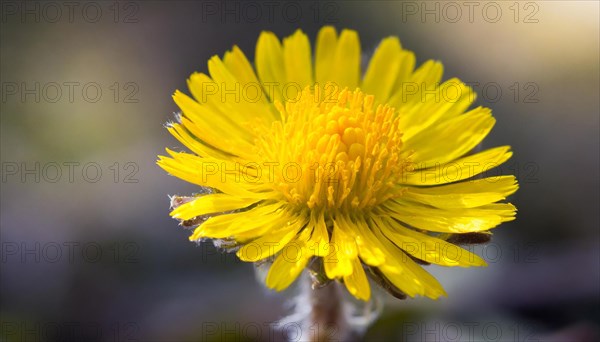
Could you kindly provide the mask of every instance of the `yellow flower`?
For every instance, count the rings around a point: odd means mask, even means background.
[[[415,70],[415,54],[402,48],[396,36],[384,39],[376,50],[363,77],[361,73],[361,50],[357,32],[345,29],[338,35],[333,27],[323,27],[318,34],[313,61],[309,38],[299,30],[281,42],[272,32],[262,32],[257,43],[254,69],[239,47],[234,47],[221,58],[215,56],[208,61],[209,74],[193,73],[187,83],[194,98],[177,91],[173,98],[183,113],[167,129],[194,154],[167,150],[171,157],[160,157],[158,164],[172,175],[212,191],[187,200],[170,213],[175,219],[198,224],[189,240],[220,239],[238,246],[237,255],[244,261],[274,260],[266,279],[266,285],[278,291],[287,288],[309,263],[321,258],[325,277],[343,282],[351,294],[362,300],[370,299],[370,288],[365,269],[375,278],[410,296],[423,295],[436,299],[445,293],[439,282],[414,261],[447,266],[486,266],[481,258],[449,242],[455,234],[486,232],[503,222],[513,220],[516,208],[508,203],[498,203],[517,190],[515,176],[501,176],[473,179],[478,175],[506,161],[512,154],[507,145],[469,154],[488,134],[495,122],[489,109],[480,107],[466,111],[475,99],[474,92],[457,78],[441,83],[442,65],[436,61],[427,61]]]

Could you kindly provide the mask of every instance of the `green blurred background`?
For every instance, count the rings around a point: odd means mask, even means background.
[[[170,98],[175,89],[186,90],[186,79],[193,71],[206,72],[206,61],[237,44],[252,59],[258,33],[268,29],[283,37],[301,27],[313,40],[319,28],[326,24],[358,30],[366,61],[382,37],[397,35],[405,48],[415,51],[418,64],[432,58],[444,62],[446,79],[455,76],[472,83],[479,96],[477,104],[491,107],[498,122],[483,147],[511,144],[516,154],[500,171],[517,175],[522,188],[510,199],[519,207],[518,219],[496,230],[491,244],[474,249],[491,264],[486,269],[447,269],[431,266],[427,269],[439,277],[450,297],[436,301],[420,298],[400,302],[382,293],[386,306],[379,321],[368,330],[365,340],[500,341],[589,341],[600,339],[599,169],[599,3],[595,1],[480,2],[316,1],[294,2],[152,1],[40,2],[2,1],[0,40],[2,98],[0,118],[2,178],[1,185],[0,341],[100,340],[111,341],[281,340],[286,333],[272,331],[273,323],[283,316],[295,289],[279,294],[264,289],[256,280],[252,265],[238,262],[234,255],[220,255],[209,244],[198,246],[188,241],[188,233],[168,217],[168,194],[191,194],[198,189],[165,173],[155,165],[156,155],[181,145],[162,127],[178,109]]]

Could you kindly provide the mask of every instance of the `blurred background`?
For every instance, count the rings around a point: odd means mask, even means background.
[[[473,249],[490,263],[485,269],[447,269],[431,266],[426,269],[436,275],[450,296],[437,301],[421,298],[399,301],[386,294],[379,295],[387,303],[380,319],[368,331],[364,340],[430,341],[591,341],[600,339],[599,150],[599,3],[595,1],[470,2],[330,1],[263,2],[197,1],[133,1],[62,2],[2,1],[0,16],[1,100],[0,315],[0,341],[195,341],[200,340],[271,341],[294,338],[294,332],[273,332],[274,323],[287,313],[294,289],[279,294],[266,290],[256,280],[252,264],[239,263],[234,255],[219,255],[210,244],[198,246],[188,241],[188,233],[170,219],[168,194],[192,194],[196,187],[168,175],[154,164],[165,147],[181,147],[163,126],[177,109],[170,96],[177,89],[187,92],[186,79],[194,71],[207,72],[206,61],[237,44],[252,59],[258,33],[268,29],[283,37],[301,27],[313,41],[319,28],[327,24],[359,31],[365,61],[383,37],[397,35],[405,48],[415,52],[419,64],[431,58],[444,62],[446,79],[456,76],[472,84],[478,94],[477,104],[491,107],[498,122],[483,147],[511,144],[516,155],[499,171],[517,176],[522,187],[510,200],[519,208],[517,219],[496,230],[491,244]]]

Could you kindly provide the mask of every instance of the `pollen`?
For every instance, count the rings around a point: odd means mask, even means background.
[[[273,185],[289,203],[314,209],[321,209],[345,211],[370,208],[390,198],[400,196],[401,190],[393,186],[402,176],[408,165],[408,155],[402,152],[402,134],[399,129],[399,119],[393,108],[387,105],[374,106],[374,96],[365,94],[358,89],[352,92],[346,89],[324,96],[319,87],[306,87],[298,97],[278,106],[283,121],[273,124],[268,132],[256,144],[261,155],[271,158],[276,166],[273,176]]]

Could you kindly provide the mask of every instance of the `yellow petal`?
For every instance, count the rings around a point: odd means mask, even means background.
[[[274,106],[269,101],[267,94],[263,92],[254,69],[243,52],[235,45],[232,50],[225,53],[223,61],[226,66],[242,85],[242,93],[246,100],[251,102],[255,101],[256,103],[264,105],[267,110],[256,112],[255,115],[263,115],[271,120],[279,118],[279,114]]]
[[[280,227],[294,217],[285,211],[280,209],[284,203],[274,203],[276,204],[262,205],[247,211],[210,217],[198,227],[194,231],[189,240],[195,241],[201,238],[229,238],[234,237],[242,232],[258,230],[256,237],[261,236],[264,230],[268,230],[274,227]]]
[[[414,71],[416,61],[416,57],[412,51],[402,50],[399,56],[400,64],[396,80],[386,102],[391,106],[397,109],[401,108],[404,102],[402,101],[403,97],[402,94],[408,83],[409,79],[412,75]]]
[[[413,203],[389,200],[382,205],[387,209],[387,214],[392,217],[411,226],[425,230],[446,233],[457,233],[478,232],[488,230],[494,228],[503,222],[512,221],[515,217],[516,208],[511,204],[504,203],[500,204],[491,204],[477,208],[463,209],[440,209],[423,206]]]
[[[396,221],[388,217],[382,217],[382,221],[386,224],[388,229],[382,229],[384,235],[392,241],[397,246],[409,254],[417,258],[427,262],[445,266],[458,266],[462,267],[481,266],[487,266],[486,262],[478,256],[464,249],[440,239],[406,228]]]
[[[188,130],[184,124],[171,124],[167,126],[168,131],[179,141],[185,146],[193,152],[200,156],[206,156],[221,159],[228,157],[228,155],[221,151],[207,144],[200,140],[192,134],[190,130]],[[189,124],[189,120],[185,119]]]
[[[272,231],[253,241],[247,243],[237,252],[237,256],[243,261],[251,262],[255,262],[262,260],[275,254],[284,248],[297,234],[300,229],[305,225],[306,221],[303,217],[282,227],[273,227]]]
[[[429,185],[438,185],[456,182],[470,178],[499,166],[511,157],[512,153],[509,146],[503,146],[489,149],[469,156],[461,158],[449,163],[428,168],[421,169],[422,164],[413,164],[415,171],[405,171],[402,177],[401,184],[422,186]]]
[[[340,226],[338,222],[334,221],[334,223],[331,244],[329,245],[330,251],[328,255],[323,260],[325,271],[328,278],[333,279],[349,275],[352,273],[352,265],[351,260],[357,257],[357,252],[356,243],[352,237],[345,231]]]
[[[246,199],[226,194],[217,193],[219,194],[211,194],[203,195],[191,201],[179,206],[170,213],[172,217],[183,220],[188,220],[197,216],[205,215],[213,213],[217,213],[244,208],[259,201],[258,199]]]
[[[352,266],[353,272],[349,275],[344,277],[344,283],[347,288],[352,295],[361,300],[368,301],[370,297],[371,293],[369,283],[365,274],[363,267],[357,257],[352,260]]]
[[[358,87],[360,74],[361,51],[359,39],[357,32],[352,30],[343,30],[340,35],[337,45],[333,63],[331,67],[331,72],[329,80],[337,85],[340,90],[346,88],[353,90]]]
[[[448,185],[425,188],[419,187],[406,188],[406,192],[403,193],[403,198],[412,200],[439,208],[471,208],[481,206],[503,200],[518,189],[518,185],[514,176],[502,176],[500,177],[486,178],[467,181]]]
[[[255,64],[257,72],[261,82],[265,86],[271,102],[283,100],[281,91],[283,84],[287,78],[283,58],[283,50],[279,39],[271,32],[262,32],[257,42],[255,56]]]
[[[189,165],[184,161],[172,158],[161,156],[159,156],[158,165],[170,174],[183,180],[194,184],[217,189],[224,193],[249,198],[267,198],[266,194],[261,194],[249,191],[238,184],[226,180],[222,180],[220,176],[211,175],[204,176],[201,169]]]
[[[306,248],[286,248],[284,253],[281,253],[275,260],[275,261],[271,267],[266,278],[266,285],[270,288],[280,291],[288,287],[298,276],[302,272],[311,256]]]
[[[288,210],[284,210],[280,209],[280,212],[273,212],[261,215],[257,213],[253,216],[246,217],[247,221],[240,222],[240,224],[230,228],[233,231],[235,240],[242,243],[248,243],[269,234],[276,232],[283,227],[285,227],[292,222],[296,222],[298,216],[305,215],[302,213],[292,212]],[[257,224],[253,221],[264,222],[261,224]],[[267,218],[263,216],[271,216],[271,218]]]
[[[411,156],[411,160],[415,163],[419,164],[420,168],[424,166],[427,167],[446,163],[461,157],[465,154],[470,151],[484,139],[493,127],[495,120],[491,115],[491,110],[483,107],[478,107],[472,111],[443,122],[442,124],[436,125],[425,130],[410,139],[405,140],[404,148],[415,151]]]
[[[315,214],[311,215],[311,219],[308,226],[312,228],[312,234],[308,242],[308,247],[314,254],[318,256],[323,257],[327,256],[330,252],[329,243],[330,241],[329,236],[322,211],[319,215]]]
[[[403,133],[403,137],[405,141],[422,132],[435,123],[441,122],[452,118],[464,113],[464,110],[475,100],[475,94],[472,89],[458,79],[452,78],[430,92],[430,95],[419,101],[408,103],[406,97],[417,89],[415,84],[408,82],[402,85],[406,91],[405,93],[399,93],[390,100],[390,105],[398,109],[398,114],[401,118],[399,128]],[[422,114],[427,112],[427,116]]]
[[[371,59],[363,80],[361,88],[364,92],[375,96],[377,102],[381,103],[385,103],[391,92],[397,78],[402,63],[400,42],[397,37],[390,37],[385,39],[380,43]]]
[[[376,239],[377,239],[363,218],[358,218],[354,224],[353,231],[358,249],[358,253],[361,259],[367,264],[373,266],[378,266],[384,263],[386,259],[385,254],[378,246]]]
[[[412,297],[417,295],[421,295],[436,299],[446,294],[442,287],[436,279],[415,262],[399,248],[391,243],[384,235],[377,221],[370,219],[370,224],[373,228],[375,234],[378,238],[378,241],[389,257],[387,262],[379,267],[381,271],[395,286],[408,295]]]
[[[192,183],[218,189],[225,193],[232,195],[237,195],[241,197],[266,199],[271,197],[268,192],[259,193],[259,189],[265,186],[258,182],[262,181],[259,176],[261,171],[235,161],[218,159],[207,157],[201,157],[183,152],[176,152],[166,149],[166,151],[174,158],[161,157],[158,162],[161,167],[173,174]]]
[[[192,121],[213,119],[218,120],[217,125],[222,122],[239,130],[247,131],[244,136],[252,133],[247,129],[248,113],[249,109],[260,117],[272,120],[276,111],[263,91],[261,85],[256,82],[245,83],[238,80],[216,55],[208,61],[208,65],[212,78],[203,73],[193,73],[187,81],[188,87],[194,98],[203,108],[200,112],[204,117],[196,118]]]
[[[421,102],[421,103],[426,102],[426,100],[432,96],[427,94],[435,94],[435,88],[439,87],[443,72],[443,66],[440,62],[429,60],[424,63],[402,83],[396,84],[396,88],[388,103],[398,109],[410,105]]]
[[[234,46],[231,51],[226,52],[223,58],[223,61],[225,65],[230,71],[233,76],[240,82],[244,84],[254,83],[258,83],[258,79],[256,75],[252,66],[243,52],[243,51],[238,48],[238,46]]]
[[[335,28],[331,26],[324,26],[319,32],[316,40],[315,59],[315,80],[323,87],[327,82],[331,81],[330,76],[332,68],[334,63],[337,46],[337,34]]]
[[[209,107],[200,105],[200,104],[181,92],[177,91],[173,96],[174,100],[181,109],[184,116],[188,118],[198,129],[202,131],[198,137],[223,151],[239,155],[248,155],[247,151],[251,150],[252,146],[249,142],[254,140],[252,133],[246,129],[232,123],[228,120],[218,113],[212,112]]]
[[[204,157],[211,157],[222,160],[230,160],[243,163],[244,166],[247,160],[254,160],[254,155],[247,150],[244,150],[240,144],[228,139],[219,139],[211,130],[201,126],[191,121],[184,116],[180,118],[181,123],[190,134],[192,136],[202,144],[199,146],[206,146],[204,153],[198,153],[199,156]],[[207,148],[215,151],[206,151]]]
[[[283,53],[288,85],[287,83],[284,87],[284,98],[289,99],[295,99],[298,94],[294,95],[292,94],[295,88],[299,93],[307,86],[313,84],[313,80],[312,57],[309,39],[301,30],[297,30],[293,35],[284,39],[283,44]]]
[[[215,101],[211,103],[220,110],[224,119],[233,124],[237,125],[246,129],[248,122],[258,117],[272,120],[272,104],[267,105],[259,101],[262,99],[267,100],[267,96],[263,92],[259,84],[254,82],[248,83],[242,82],[235,77],[218,56],[214,56],[208,62],[208,69],[213,80],[218,86],[218,92],[211,98]]]

